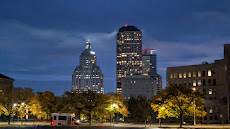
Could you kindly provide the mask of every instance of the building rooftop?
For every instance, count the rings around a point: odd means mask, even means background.
[[[224,64],[224,59],[220,59],[218,60],[214,60],[214,63],[202,62],[201,64],[191,65],[180,66],[166,67],[169,68],[180,68],[193,67],[197,67],[198,65],[198,67],[212,65],[217,64],[215,65]]]
[[[121,28],[120,27],[119,32],[130,31],[141,31],[134,26],[125,26]]]
[[[15,80],[11,78],[4,75],[0,73],[0,78],[8,79],[13,80]]]

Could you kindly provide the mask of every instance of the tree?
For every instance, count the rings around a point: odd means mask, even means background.
[[[15,99],[17,100],[13,103],[22,103],[22,102],[26,104],[29,104],[30,101],[33,96],[34,96],[33,89],[29,88],[25,88],[17,87],[18,88],[13,88],[13,92],[12,90]]]
[[[30,98],[34,95],[33,93],[33,89],[29,88],[21,88],[9,87],[5,87],[5,88],[2,93],[1,91],[0,98],[0,112],[6,115],[7,117],[8,115],[8,124],[10,124],[10,119],[13,113],[13,112],[17,111],[17,107],[12,106],[15,104],[21,103],[24,102],[22,103],[26,103],[28,104]],[[19,113],[22,115],[22,112]]]
[[[59,97],[55,97],[54,93],[53,93],[49,91],[45,91],[47,92],[43,92],[43,93],[38,95],[38,98],[41,103],[42,109],[47,115],[47,118],[51,118],[50,119],[52,122],[51,115],[52,113],[57,112],[58,112],[57,108],[61,102],[60,101]]]
[[[107,111],[110,115],[110,122],[112,118],[112,115],[114,115],[114,113],[121,114],[125,117],[127,117],[129,113],[129,112],[126,107],[122,101],[123,99],[124,101],[124,97],[118,94],[113,93],[111,94],[106,94],[109,96],[109,100],[108,98],[106,105],[107,103],[106,111],[107,109]]]
[[[13,108],[12,110],[13,105],[13,101],[14,97],[12,93],[13,87],[5,87],[4,90],[3,89],[1,93],[0,91],[0,110],[1,114],[3,114],[7,116],[8,116],[8,124],[10,124],[11,113],[12,115],[13,111]]]
[[[92,116],[92,112],[99,106],[100,106],[100,101],[101,95],[97,93],[94,91],[89,90],[87,91],[83,91],[83,93],[81,93],[83,97],[82,100],[82,101],[84,104],[84,113],[88,116],[89,120],[89,125],[91,125]]]
[[[85,104],[84,99],[82,94],[74,92],[70,92],[66,91],[63,96],[63,102],[62,100],[63,105],[64,105],[62,110],[60,111],[62,112],[66,112],[75,113],[75,114],[79,119],[81,118],[81,114],[83,110],[85,105],[83,104]]]
[[[42,109],[41,103],[39,99],[39,95],[38,94],[32,97],[30,102],[29,103],[29,110],[30,110],[32,115],[36,116],[36,118],[42,118],[42,117],[46,119],[47,119],[47,116],[46,111],[45,113]]]
[[[181,128],[182,127],[182,123],[184,115],[185,116],[193,116],[194,114],[194,106],[196,107],[195,110],[196,117],[203,117],[207,114],[206,113],[203,109],[204,104],[203,103],[202,95],[200,92],[191,90],[191,87],[183,86],[172,86],[168,87],[159,93],[158,95],[153,98],[153,103],[152,101],[151,106],[154,111],[154,112],[158,112],[158,114],[157,119],[161,118],[165,119],[167,117],[174,117],[179,118],[179,122]],[[195,101],[195,105],[194,103]]]
[[[139,97],[137,98],[131,98],[128,103],[128,109],[130,113],[129,118],[140,122],[144,122],[146,118],[147,120],[148,118],[148,117],[153,115],[153,113],[152,109],[150,105],[150,101],[147,100],[146,97]]]

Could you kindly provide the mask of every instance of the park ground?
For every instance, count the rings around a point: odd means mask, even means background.
[[[50,122],[23,122],[21,126],[21,122],[19,122],[11,123],[9,126],[7,122],[0,122],[0,128],[17,127],[37,127],[39,124],[39,127],[44,127],[44,126],[48,128],[50,127]],[[148,124],[147,125],[143,124],[124,123],[115,123],[117,124],[112,123],[111,126],[114,127],[120,127],[139,128],[160,128],[158,123]],[[197,124],[196,126],[192,125],[183,125],[183,128],[202,128],[206,128],[218,129],[220,128],[225,129],[229,128],[230,129],[230,124]],[[161,128],[177,128],[180,126],[177,124],[171,124],[163,123],[161,126]],[[79,125],[75,125],[70,127],[76,127],[76,126],[83,127],[89,127],[89,124],[87,123],[82,123]],[[100,127],[110,127],[110,123],[102,123],[104,124],[100,124]],[[92,123],[91,127],[99,127],[99,123]],[[66,127],[64,126],[63,126],[61,127]],[[69,127],[71,126],[67,126]]]

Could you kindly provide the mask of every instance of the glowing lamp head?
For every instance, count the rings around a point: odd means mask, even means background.
[[[23,103],[22,101],[21,105],[25,105],[24,101]]]
[[[18,105],[16,103],[12,105],[15,107]]]
[[[196,91],[196,88],[193,88],[193,91]]]
[[[127,27],[127,24],[125,24],[125,27]]]
[[[114,108],[117,107],[117,104],[112,104],[113,109]]]

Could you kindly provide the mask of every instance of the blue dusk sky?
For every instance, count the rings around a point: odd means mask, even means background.
[[[216,59],[223,59],[223,44],[230,43],[230,1],[220,0],[112,0],[84,0],[80,1],[76,0],[0,0],[0,73],[15,79],[14,87],[28,87],[33,88],[36,92],[51,91],[60,96],[66,91],[71,91],[72,72],[79,63],[79,56],[84,50],[85,42],[89,39],[92,45],[92,50],[96,52],[97,58],[97,65],[99,65],[104,75],[104,83],[105,93],[112,92],[116,92],[116,34],[120,28],[126,24],[135,26],[143,32],[143,49],[157,49],[157,62],[158,72],[163,78],[163,89],[166,85],[166,67],[199,64],[204,61],[211,63]]]

